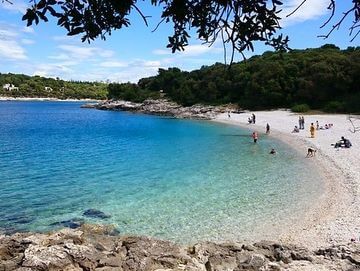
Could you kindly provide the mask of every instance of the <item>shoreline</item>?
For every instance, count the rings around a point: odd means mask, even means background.
[[[357,134],[350,133],[346,127],[350,128],[350,122],[346,121],[346,115],[332,115],[328,114],[316,115],[306,115],[305,131],[300,129],[300,133],[290,133],[296,124],[299,114],[278,110],[276,111],[262,111],[254,112],[257,118],[257,124],[248,124],[247,119],[252,112],[231,115],[230,119],[226,113],[218,115],[213,121],[242,127],[260,133],[259,143],[261,144],[261,137],[265,136],[265,127],[268,122],[271,128],[270,136],[278,139],[288,145],[305,158],[308,146],[317,149],[315,157],[309,158],[314,160],[314,167],[324,183],[324,191],[314,206],[309,210],[304,210],[305,216],[294,220],[295,224],[290,223],[288,229],[279,234],[274,233],[273,240],[300,245],[310,248],[346,243],[354,238],[359,242],[360,232],[360,213],[358,192],[360,180],[360,172],[358,164],[360,154],[355,151],[360,142]],[[316,138],[310,138],[309,126],[311,122],[316,122],[317,119],[323,126],[326,122],[335,124],[331,129],[316,131]],[[339,140],[343,136],[349,138],[354,146],[348,149],[335,149],[331,144]]]
[[[268,240],[273,240],[301,245],[312,248],[349,242],[353,238],[360,242],[360,201],[357,196],[360,185],[360,165],[355,165],[360,158],[360,154],[356,152],[356,146],[360,145],[360,141],[355,134],[349,132],[350,123],[346,119],[346,115],[333,114],[306,115],[306,129],[297,134],[291,133],[292,128],[297,124],[298,114],[287,111],[275,110],[277,111],[260,111],[254,112],[257,117],[257,124],[248,124],[247,119],[252,112],[232,113],[230,119],[227,113],[219,113],[211,121],[223,123],[229,125],[235,125],[260,133],[259,145],[265,133],[266,122],[270,124],[271,130],[270,136],[283,142],[293,149],[301,156],[305,157],[307,148],[312,147],[318,150],[316,156],[312,158],[315,172],[323,179],[324,189],[323,194],[319,195],[318,201],[311,204],[311,209],[298,212],[305,215],[300,218],[292,217],[287,220],[285,224],[277,225],[265,225],[265,233],[263,237]],[[315,140],[309,137],[309,123],[319,120],[321,124],[333,123],[334,127],[328,130],[317,131]],[[349,149],[336,150],[329,144],[338,141],[342,135],[352,141],[354,146]],[[17,100],[31,101],[35,100],[66,101],[85,101],[83,100],[62,100],[50,98],[10,98]],[[247,241],[255,241],[251,239]]]
[[[45,101],[64,102],[100,102],[103,100],[89,99],[62,99],[50,97],[14,97],[0,96],[0,101]]]

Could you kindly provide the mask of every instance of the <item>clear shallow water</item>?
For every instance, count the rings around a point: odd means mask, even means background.
[[[121,233],[142,234],[183,242],[192,242],[200,240],[220,240],[253,235],[263,227],[297,214],[312,202],[322,189],[310,168],[309,161],[282,143],[264,135],[256,145],[252,143],[249,131],[230,126],[201,121],[180,120],[128,113],[79,109],[80,103],[44,102],[0,102],[0,230],[22,230],[45,231],[55,228],[50,224],[79,217],[90,223],[102,223],[115,224]],[[90,219],[83,216],[83,212],[89,208],[98,209],[112,216],[108,219]],[[273,146],[279,153],[274,156],[267,153]]]

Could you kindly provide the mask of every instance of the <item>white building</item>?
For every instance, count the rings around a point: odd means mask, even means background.
[[[4,84],[3,86],[3,90],[4,89],[8,91],[18,90],[20,89],[12,84]]]

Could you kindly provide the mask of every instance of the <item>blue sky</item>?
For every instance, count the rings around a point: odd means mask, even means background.
[[[141,78],[156,75],[159,68],[178,67],[183,70],[190,70],[197,69],[204,65],[210,65],[216,62],[224,62],[222,44],[216,43],[210,48],[194,38],[190,40],[190,44],[184,52],[172,54],[170,50],[166,48],[167,38],[171,33],[171,25],[163,24],[155,32],[151,32],[160,20],[160,9],[141,2],[141,7],[144,14],[152,16],[149,20],[149,27],[145,26],[140,16],[134,12],[130,18],[132,24],[129,28],[116,31],[104,41],[99,39],[90,44],[81,42],[80,36],[68,37],[65,31],[57,26],[54,19],[47,23],[41,23],[37,26],[28,27],[21,19],[28,2],[21,0],[13,0],[13,5],[0,2],[0,73],[6,73],[10,72],[51,77],[58,77],[68,80],[110,81],[115,82],[136,82]],[[282,20],[282,33],[290,36],[290,48],[301,49],[320,46],[327,43],[332,43],[342,48],[350,46],[359,46],[360,36],[351,43],[348,30],[352,17],[345,21],[340,30],[335,32],[326,40],[316,37],[326,33],[330,28],[323,29],[319,28],[329,15],[327,8],[330,0],[308,0],[305,5],[292,16]],[[284,0],[283,16],[291,12],[302,0]],[[337,17],[351,5],[352,0],[337,0]],[[245,52],[247,57],[256,54],[260,54],[272,48],[259,44],[255,48],[255,52]],[[238,54],[237,60],[243,59]]]

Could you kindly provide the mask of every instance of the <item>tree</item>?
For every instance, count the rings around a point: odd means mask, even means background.
[[[278,14],[281,10],[282,0],[203,0],[199,1],[191,0],[150,0],[151,5],[162,7],[161,22],[172,23],[174,31],[167,46],[174,52],[178,50],[184,50],[190,36],[188,31],[191,27],[196,30],[198,38],[207,44],[211,45],[220,37],[225,45],[229,43],[231,50],[231,62],[233,59],[236,50],[242,54],[244,50],[254,50],[253,43],[257,41],[263,42],[281,51],[287,50],[288,37],[279,36],[275,37],[276,31],[280,29]],[[82,41],[90,41],[100,36],[103,40],[113,31],[130,25],[129,15],[135,11],[142,17],[146,25],[148,25],[148,16],[144,15],[137,5],[138,0],[38,0],[30,0],[31,6],[23,17],[28,26],[34,23],[38,24],[40,20],[48,22],[48,15],[58,18],[58,25],[65,28],[69,35],[83,34]],[[353,5],[349,10],[345,11],[328,33],[322,37],[327,38],[332,32],[340,26],[347,17],[353,14],[354,18],[350,31],[354,38],[360,33],[360,0],[352,0]],[[326,26],[334,17],[336,9],[336,0],[330,0],[328,9],[332,12],[329,18],[322,27]],[[292,12],[288,16],[297,11],[307,0],[303,0],[299,6]],[[1,0],[6,2],[10,0]]]

